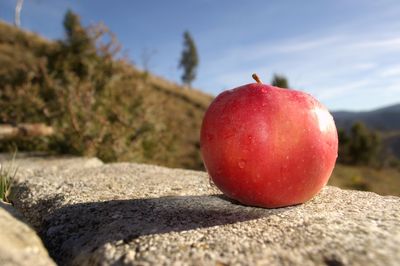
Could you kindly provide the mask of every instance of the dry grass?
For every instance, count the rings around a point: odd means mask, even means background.
[[[330,185],[336,186],[347,189],[353,189],[358,190],[371,191],[377,193],[381,195],[391,195],[400,196],[400,171],[393,168],[385,169],[375,169],[370,167],[364,166],[352,166],[337,164],[331,177],[328,183]]]
[[[16,124],[21,123],[44,123],[55,128],[55,137],[31,138],[21,138],[10,140],[0,140],[0,152],[9,152],[16,145],[20,151],[44,151],[98,157],[104,161],[132,161],[184,168],[203,169],[199,148],[199,134],[202,118],[206,109],[212,100],[211,96],[194,89],[188,89],[167,80],[139,70],[126,61],[100,58],[98,54],[95,60],[86,57],[89,71],[86,78],[81,79],[68,67],[64,66],[65,60],[58,60],[58,54],[63,48],[56,42],[48,41],[37,36],[0,22],[0,110],[0,123]]]
[[[10,191],[12,182],[17,173],[18,169],[15,165],[14,163],[15,161],[15,157],[16,153],[14,153],[14,155],[10,163],[11,164],[5,165],[4,163],[0,165],[0,200],[7,202],[9,203],[8,198]]]

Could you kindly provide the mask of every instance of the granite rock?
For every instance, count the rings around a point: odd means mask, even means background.
[[[30,171],[24,168],[18,175],[18,181],[12,192],[11,198],[16,207],[37,230],[40,234],[55,261],[61,265],[350,265],[397,265],[400,261],[400,198],[392,196],[380,196],[374,193],[345,190],[333,187],[325,187],[319,195],[305,204],[280,209],[266,209],[244,206],[228,199],[210,184],[207,173],[131,163],[117,163],[87,167],[61,167],[56,171],[45,168]]]
[[[56,265],[49,256],[46,249],[34,230],[22,221],[22,216],[10,205],[0,201],[0,226],[1,230],[0,237],[0,264],[3,266],[29,266],[33,265],[42,266],[49,266]]]
[[[46,170],[46,172],[53,172],[61,170],[80,168],[89,168],[98,166],[103,165],[103,162],[97,158],[93,157],[92,158],[84,157],[52,155],[43,153],[18,153],[13,162],[13,155],[10,154],[0,153],[0,163],[7,165],[13,164],[19,168],[19,170],[25,171],[25,176],[39,170]]]

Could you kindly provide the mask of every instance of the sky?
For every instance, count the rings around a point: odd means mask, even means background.
[[[120,0],[116,1],[98,0],[25,0],[21,15],[21,27],[52,39],[63,38],[62,20],[66,10],[70,9],[79,14],[85,25],[104,23],[115,33],[127,56],[139,67],[143,67],[148,58],[148,68],[151,72],[175,82],[180,82],[182,71],[178,66],[183,44],[183,31],[188,30],[194,38],[200,59],[197,77],[192,86],[212,95],[252,82],[251,73],[257,73],[265,83],[270,82],[274,73],[283,74],[288,78],[291,88],[301,90],[311,94],[332,110],[369,110],[393,104],[400,103],[400,0],[310,0],[304,1],[288,0],[252,1],[238,0],[200,0],[138,1]],[[0,19],[13,23],[15,0],[0,0]]]

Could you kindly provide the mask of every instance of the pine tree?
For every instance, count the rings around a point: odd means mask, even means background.
[[[179,66],[179,68],[183,68],[183,73],[181,78],[183,83],[189,86],[190,87],[192,82],[196,77],[196,73],[199,61],[196,46],[193,39],[188,31],[184,31],[184,47],[182,52],[180,61]]]
[[[285,76],[277,74],[274,74],[271,84],[273,86],[281,88],[289,88],[289,84],[287,78]]]
[[[88,76],[89,69],[92,61],[96,60],[97,55],[95,42],[91,37],[86,29],[81,24],[79,16],[70,10],[69,9],[65,15],[63,23],[66,36],[64,41],[62,43],[61,55],[64,59],[63,60],[63,68],[73,71],[78,77],[82,79]]]
[[[65,41],[70,47],[73,52],[78,53],[82,52],[87,49],[93,47],[93,42],[90,37],[85,28],[81,24],[79,16],[72,11],[68,10],[65,15],[63,23],[66,36],[66,40]]]

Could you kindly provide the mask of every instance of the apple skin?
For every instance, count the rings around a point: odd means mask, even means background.
[[[312,96],[303,92],[256,83],[252,83],[222,93],[214,99],[205,114],[202,125],[200,137],[201,154],[206,168],[215,185],[227,196],[246,205],[273,208],[294,205],[306,202],[318,193],[327,182],[333,170],[336,161],[338,148],[338,139],[336,127],[333,118],[327,109]]]

